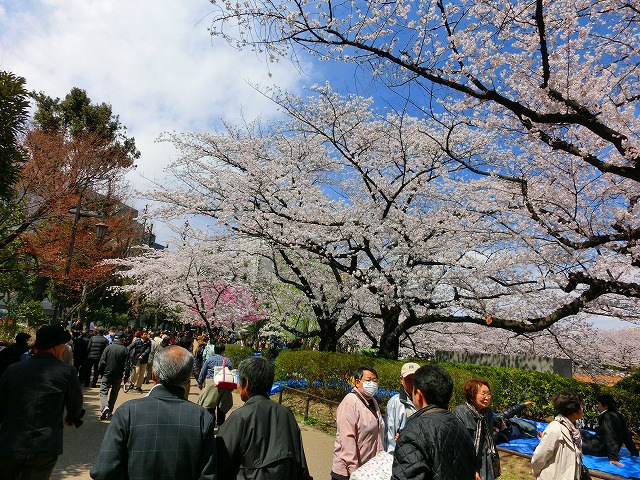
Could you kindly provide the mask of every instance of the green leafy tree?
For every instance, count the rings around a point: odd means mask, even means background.
[[[54,99],[41,92],[32,94],[36,102],[37,109],[34,115],[34,124],[42,131],[53,133],[62,133],[68,136],[76,138],[88,134],[95,134],[101,138],[108,141],[115,155],[128,157],[131,163],[140,156],[140,152],[136,149],[135,139],[126,136],[126,126],[122,125],[118,115],[113,115],[112,106],[106,103],[92,104],[85,90],[75,87],[62,100],[58,98]]]
[[[28,93],[25,88],[25,79],[8,72],[0,71],[0,170],[2,174],[2,182],[0,182],[0,199],[6,202],[12,197],[12,187],[18,177],[20,166],[24,158],[24,152],[20,144],[20,137],[25,131],[28,119]]]

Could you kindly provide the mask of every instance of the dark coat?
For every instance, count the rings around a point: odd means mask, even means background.
[[[120,340],[114,340],[114,343],[106,347],[101,357],[98,367],[99,372],[103,375],[115,380],[119,380],[123,378],[128,378],[130,373],[130,362],[127,348],[122,344]]]
[[[127,348],[130,353],[131,359],[132,364],[136,365],[139,363],[144,364],[148,363],[149,358],[151,351],[151,340],[148,339],[144,341],[141,339],[135,339]],[[142,359],[138,358],[142,356]]]
[[[218,478],[226,480],[262,480],[267,479],[290,480],[303,480],[309,477],[299,426],[290,410],[262,395],[254,395],[241,407],[232,413],[219,429],[217,439],[218,465]]]
[[[598,418],[598,423],[595,436],[589,436],[583,440],[583,453],[596,456],[607,457],[611,460],[619,460],[619,453],[623,444],[626,446],[632,456],[638,456],[638,452],[624,418],[620,413],[608,410],[601,413]]]
[[[176,386],[166,386],[158,384],[145,397],[125,402],[115,412],[107,429],[95,465],[90,472],[91,478],[106,480],[120,479],[137,480],[147,479],[204,480],[216,480],[216,458],[213,417],[203,408],[184,399],[184,389]]]
[[[91,337],[88,344],[87,349],[87,358],[91,360],[99,360],[104,350],[108,345],[108,341],[103,335],[97,334]]]
[[[22,355],[29,350],[29,345],[26,343],[12,343],[4,349],[0,351],[0,377],[8,366],[17,362],[20,361]]]
[[[66,408],[66,420],[79,425],[81,423],[83,396],[75,368],[48,353],[41,352],[36,354],[28,359],[9,366],[0,380],[0,456],[13,459],[43,458],[61,454],[63,450],[63,416]]]
[[[479,423],[465,403],[456,407],[453,412],[458,418],[466,429],[470,438],[474,440],[476,429],[484,423],[491,429],[493,424],[493,412],[490,407],[486,408],[481,412],[484,417],[484,422]],[[480,442],[476,456],[476,468],[482,480],[494,480],[495,477],[493,467],[491,456],[484,433],[480,435]]]
[[[392,480],[475,480],[475,455],[473,443],[466,430],[453,413],[433,406],[429,406],[418,411],[408,418],[406,426],[401,431],[396,445],[392,470]]]
[[[81,364],[87,358],[88,352],[88,345],[90,339],[86,337],[81,335],[74,338],[73,341],[73,351],[74,363]]]

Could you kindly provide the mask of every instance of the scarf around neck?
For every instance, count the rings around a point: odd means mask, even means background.
[[[476,421],[476,426],[474,438],[474,444],[476,455],[480,452],[480,447],[482,436],[484,436],[488,452],[493,455],[497,454],[496,448],[493,439],[492,432],[487,424],[485,416],[477,410],[473,404],[466,402],[466,406],[470,411]]]
[[[556,415],[555,420],[568,429],[571,437],[578,453],[581,454],[582,448],[582,442],[580,430],[566,417],[562,415]]]

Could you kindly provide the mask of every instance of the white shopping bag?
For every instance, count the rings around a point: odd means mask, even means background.
[[[350,480],[390,480],[392,475],[393,455],[383,451],[374,457],[353,472],[350,477]]]

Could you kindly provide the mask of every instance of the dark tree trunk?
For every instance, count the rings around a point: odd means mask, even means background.
[[[391,307],[381,307],[381,311],[383,324],[383,331],[379,343],[379,356],[383,358],[396,359],[398,358],[399,350],[399,335],[398,328],[401,311],[400,306],[395,305]]]

